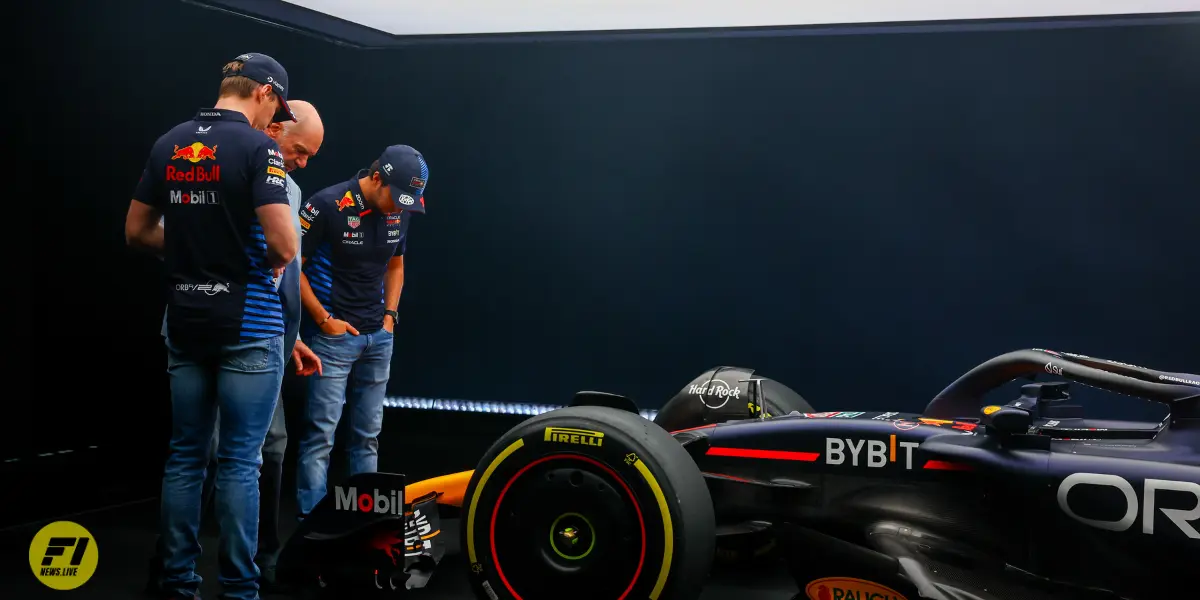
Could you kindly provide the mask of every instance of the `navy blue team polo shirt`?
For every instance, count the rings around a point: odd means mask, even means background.
[[[385,306],[385,278],[390,258],[404,255],[407,243],[407,234],[412,214],[411,209],[384,215],[364,205],[359,179],[371,174],[363,169],[353,179],[318,191],[301,208],[303,271],[315,295],[325,309],[335,318],[346,321],[361,333],[370,333],[382,328]],[[309,314],[302,331],[312,332],[315,324]]]
[[[270,204],[288,204],[283,158],[275,141],[252,126],[241,112],[213,108],[200,110],[195,118],[171,129],[155,142],[133,199],[156,208],[165,215],[165,262],[168,286],[168,333],[172,341],[212,343],[227,345],[284,334],[283,310],[267,257],[267,243],[254,209]]]

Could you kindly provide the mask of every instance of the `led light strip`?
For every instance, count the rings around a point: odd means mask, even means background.
[[[63,449],[58,451],[48,452],[42,452],[30,457],[24,457],[25,460],[47,458],[74,453],[76,449]],[[4,458],[1,462],[6,464],[19,462],[23,459],[21,457]],[[88,450],[95,450],[99,448],[95,444],[87,447]]]
[[[384,402],[385,407],[418,410],[460,412],[482,413],[527,416],[534,416],[564,407],[559,405],[501,402],[488,402],[432,398],[406,397],[387,397]],[[39,453],[35,458],[43,458],[70,453],[74,450],[67,449],[54,452]],[[659,411],[643,409],[638,412],[644,419],[653,420]],[[0,463],[19,463],[21,457],[5,458]],[[98,446],[89,446],[90,450]]]
[[[501,402],[491,402],[434,398],[404,397],[387,397],[384,403],[385,407],[419,410],[483,413],[511,415],[533,416],[565,407],[560,405]],[[652,420],[656,417],[658,410],[643,409],[638,412],[644,418]]]

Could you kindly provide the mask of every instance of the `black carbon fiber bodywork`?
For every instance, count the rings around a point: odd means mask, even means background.
[[[1106,360],[1044,350],[1025,350],[998,357],[978,366],[937,396],[922,414],[845,411],[758,416],[753,407],[771,407],[772,399],[754,388],[753,370],[737,370],[746,388],[723,396],[749,400],[750,411],[737,418],[673,431],[706,475],[720,523],[769,522],[777,531],[799,586],[833,576],[869,580],[909,599],[922,598],[1004,600],[1054,598],[1184,598],[1200,590],[1200,384],[1193,375],[1160,372]],[[1070,401],[1067,382],[1035,383],[1024,386],[1022,397],[1003,406],[980,407],[982,394],[1004,383],[1036,372],[1160,403],[1170,408],[1168,417],[1157,423],[1092,420]],[[664,420],[678,423],[687,388],[664,409]],[[691,390],[711,394],[711,388],[692,382]],[[717,406],[699,397],[696,406]]]

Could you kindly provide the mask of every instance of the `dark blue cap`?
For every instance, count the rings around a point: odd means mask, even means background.
[[[280,102],[280,107],[272,122],[292,121],[296,120],[287,103],[288,77],[286,70],[280,63],[268,55],[257,53],[247,53],[238,56],[233,60],[242,62],[242,70],[223,72],[224,77],[237,76],[243,76],[264,85],[271,85]]]
[[[429,174],[427,165],[421,153],[408,145],[394,145],[387,147],[379,159],[381,179],[391,188],[392,197],[401,210],[421,213],[425,213],[424,192]]]

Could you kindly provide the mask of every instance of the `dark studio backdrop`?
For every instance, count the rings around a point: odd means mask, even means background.
[[[292,174],[307,194],[351,176],[391,143],[408,143],[424,152],[431,167],[426,213],[412,225],[390,395],[564,404],[576,389],[602,389],[631,395],[644,407],[657,407],[701,370],[719,364],[748,366],[791,385],[819,409],[917,409],[963,371],[996,354],[1029,346],[1063,349],[1176,371],[1200,372],[1197,277],[1200,171],[1200,24],[991,32],[430,45],[383,51],[357,50],[172,0],[31,4],[26,33],[42,49],[24,59],[52,119],[20,129],[36,181],[48,182],[33,198],[70,216],[57,224],[48,214],[34,230],[67,228],[64,244],[46,244],[32,273],[32,387],[18,400],[5,457],[94,445],[122,447],[152,479],[167,438],[168,396],[160,322],[164,302],[159,261],[125,249],[122,226],[130,197],[149,147],[160,133],[215,101],[220,65],[243,51],[271,53],[289,68],[293,96],[314,102],[326,124],[325,144],[308,169]]]

